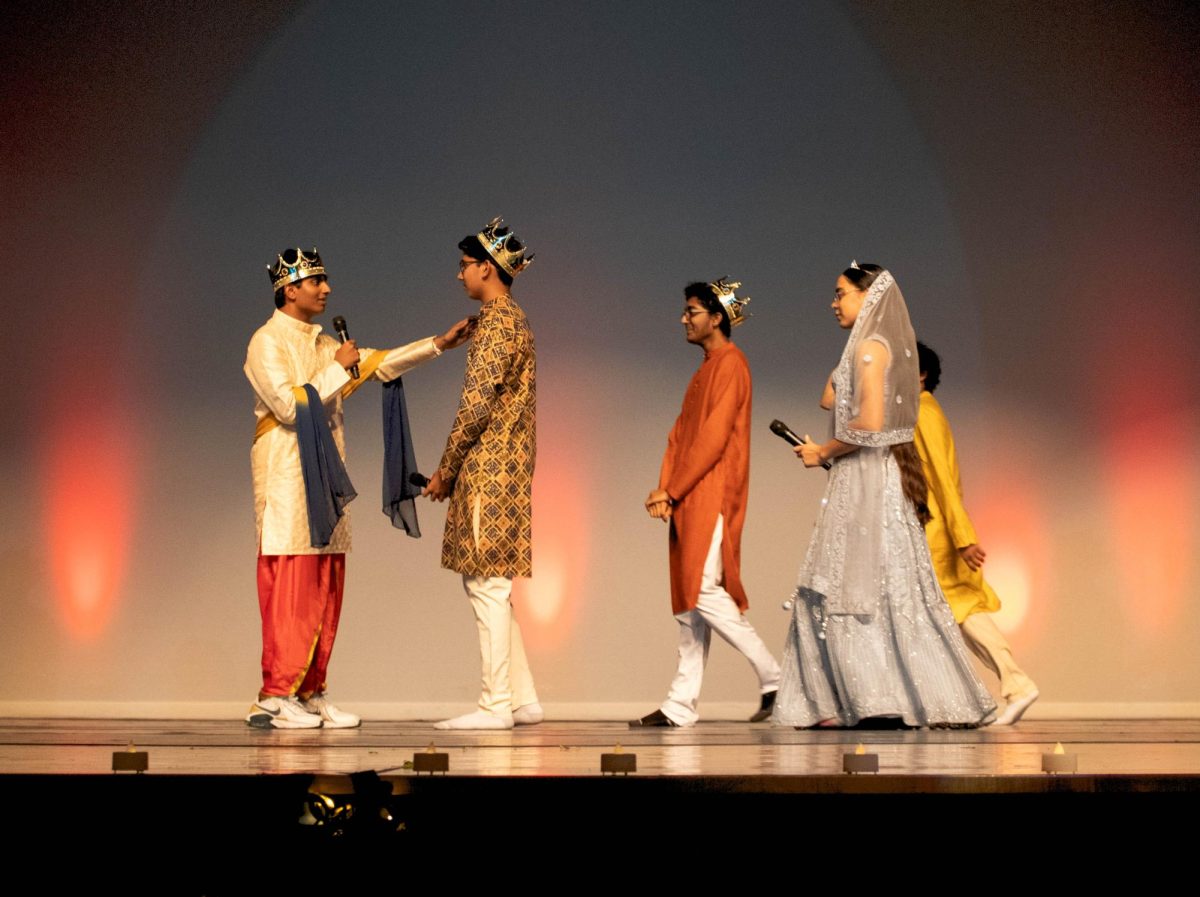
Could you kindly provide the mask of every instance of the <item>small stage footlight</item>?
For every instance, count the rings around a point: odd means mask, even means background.
[[[869,773],[879,773],[879,758],[878,754],[867,752],[864,745],[860,743],[852,753],[843,754],[843,772],[848,774]]]
[[[131,771],[139,774],[148,770],[148,752],[138,751],[131,742],[125,750],[113,752],[112,759],[112,772]]]
[[[614,746],[613,753],[601,753],[601,774],[615,774],[619,773],[627,775],[628,773],[637,771],[637,755],[633,753],[626,753],[619,742]]]
[[[413,754],[412,768],[415,773],[427,772],[431,774],[436,772],[447,773],[449,768],[449,758],[448,753],[438,752],[435,744],[431,742],[424,751]]]
[[[1052,752],[1042,754],[1042,772],[1053,774],[1066,773],[1073,774],[1077,772],[1077,754],[1067,753],[1059,741]]]

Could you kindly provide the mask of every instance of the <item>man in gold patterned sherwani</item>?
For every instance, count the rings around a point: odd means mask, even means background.
[[[441,565],[460,574],[477,622],[482,665],[481,697],[476,711],[435,724],[438,729],[504,729],[541,722],[543,716],[510,600],[513,578],[531,576],[531,493],[535,456],[535,356],[533,336],[524,313],[509,293],[513,280],[532,260],[532,256],[498,217],[479,233],[460,241],[459,277],[469,298],[481,304],[474,341],[470,349],[458,411],[439,466],[424,493],[439,502],[449,497]]]

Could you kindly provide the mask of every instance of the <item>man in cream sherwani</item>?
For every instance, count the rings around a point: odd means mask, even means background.
[[[342,400],[368,379],[389,381],[467,340],[471,327],[465,319],[443,334],[387,351],[359,350],[352,339],[341,344],[312,321],[324,312],[331,291],[323,264],[316,250],[287,249],[267,268],[275,293],[276,312],[250,339],[244,370],[255,393],[256,432],[251,455],[258,544],[257,582],[262,623],[262,688],[245,721],[258,728],[354,727],[361,723],[358,717],[335,707],[326,696],[326,674],[340,616],[345,572],[345,555],[351,544],[349,517],[344,512],[324,545],[312,539],[297,428],[297,403],[305,404],[306,386],[316,393],[340,458],[345,459]]]

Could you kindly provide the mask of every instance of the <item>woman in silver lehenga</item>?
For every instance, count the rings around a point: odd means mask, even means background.
[[[832,438],[820,445],[808,439],[795,449],[807,468],[831,462],[829,479],[796,591],[773,722],[796,726],[854,726],[865,720],[889,720],[909,726],[976,726],[995,710],[994,702],[974,671],[958,628],[934,573],[924,532],[926,488],[918,456],[912,443],[920,390],[916,343],[904,299],[892,275],[878,266],[853,264],[839,277],[832,307],[841,327],[851,330],[847,345],[826,387],[821,406],[833,410]]]

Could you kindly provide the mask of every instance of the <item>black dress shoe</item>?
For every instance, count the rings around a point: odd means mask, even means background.
[[[771,716],[777,694],[777,690],[773,690],[762,694],[760,706],[759,710],[750,717],[749,721],[753,723],[761,722],[766,720]]]
[[[628,725],[630,728],[647,727],[675,727],[678,725],[669,718],[659,709],[639,719],[629,721]]]

